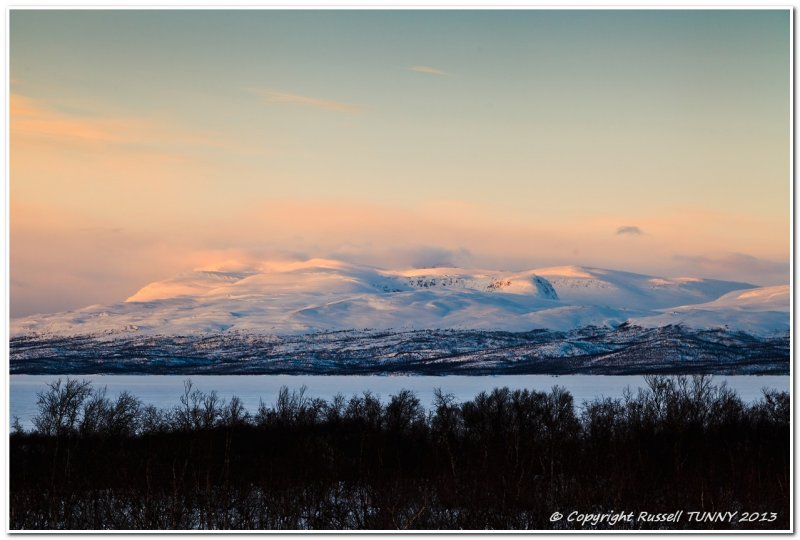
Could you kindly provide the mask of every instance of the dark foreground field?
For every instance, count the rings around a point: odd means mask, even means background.
[[[411,392],[402,391],[383,404],[369,394],[326,402],[284,389],[276,403],[247,414],[235,398],[224,404],[216,396],[187,389],[179,405],[169,411],[145,407],[127,394],[114,401],[76,380],[60,381],[40,396],[40,412],[34,432],[14,431],[10,441],[10,526],[15,529],[540,529],[591,528],[568,518],[573,514],[634,512],[632,520],[616,522],[613,529],[789,529],[789,395],[768,391],[759,402],[748,405],[727,389],[713,386],[707,377],[648,377],[649,389],[619,400],[600,400],[576,409],[570,394],[556,387],[549,393],[497,389],[460,405],[442,394],[427,413]],[[684,510],[676,522],[639,520],[640,512],[671,513]],[[719,521],[689,521],[689,512],[732,512]],[[607,520],[593,526],[609,529]],[[564,518],[550,521],[556,511]]]

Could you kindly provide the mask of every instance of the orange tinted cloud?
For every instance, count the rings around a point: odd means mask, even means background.
[[[92,118],[78,119],[48,108],[28,97],[13,93],[10,97],[10,127],[12,139],[16,137],[35,137],[92,141],[118,142],[124,140],[124,135],[129,132],[123,122],[112,119]]]
[[[217,194],[213,189],[222,190],[220,180],[230,169],[223,169],[210,150],[220,150],[235,155],[238,147],[214,133],[191,131],[162,118],[144,118],[95,113],[81,115],[63,111],[48,103],[13,92],[10,97],[10,187],[12,200],[19,203],[33,203],[65,209],[82,216],[110,218],[126,226],[144,219],[152,221],[211,207]]]
[[[450,74],[442,70],[430,66],[420,65],[417,65],[407,68],[411,71],[428,74],[440,76],[446,76]]]
[[[79,115],[66,113],[48,104],[17,93],[11,93],[10,98],[10,130],[12,142],[33,139],[61,144],[72,142],[97,143],[117,143],[133,145],[176,145],[185,144],[219,146],[223,145],[222,139],[214,133],[200,133],[176,128],[161,120],[93,114]]]
[[[658,216],[628,215],[647,235],[617,235],[620,216],[588,217],[578,219],[542,220],[523,212],[483,205],[453,201],[429,201],[418,206],[405,207],[342,201],[274,200],[237,209],[237,213],[205,229],[207,237],[221,243],[227,240],[245,249],[271,246],[315,256],[344,253],[368,257],[370,262],[380,266],[384,255],[390,259],[392,252],[419,246],[436,246],[451,250],[465,249],[477,256],[476,264],[496,264],[505,267],[533,264],[585,264],[658,273],[657,261],[671,260],[674,254],[701,254],[710,252],[709,245],[719,252],[746,252],[760,258],[780,260],[783,256],[779,230],[772,231],[778,238],[773,242],[741,242],[742,232],[739,227],[768,230],[767,225],[754,223],[735,215],[706,215],[686,209],[666,210]],[[388,265],[401,263],[393,259]]]
[[[262,90],[253,90],[253,92],[262,97],[268,102],[279,103],[284,103],[306,107],[322,109],[338,112],[354,113],[363,112],[362,108],[352,104],[321,98],[311,97],[288,93]]]

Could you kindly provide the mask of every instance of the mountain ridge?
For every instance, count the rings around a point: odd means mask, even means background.
[[[11,320],[11,334],[89,335],[132,333],[151,335],[192,335],[234,331],[258,334],[296,334],[354,329],[389,330],[453,329],[522,332],[537,329],[567,331],[591,325],[613,327],[628,323],[650,328],[678,323],[693,328],[732,328],[760,336],[789,330],[789,285],[763,288],[751,284],[690,277],[670,278],[583,266],[544,267],[518,272],[466,269],[450,267],[390,270],[326,259],[310,259],[306,261],[269,261],[253,265],[230,264],[204,268],[145,285],[123,302],[106,306],[96,305],[57,314],[36,315]]]

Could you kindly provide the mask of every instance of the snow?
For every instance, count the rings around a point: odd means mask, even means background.
[[[313,259],[305,261],[268,261],[254,265],[232,262],[196,270],[146,285],[122,303],[105,306],[96,305],[64,313],[31,316],[11,321],[12,336],[31,333],[59,335],[136,333],[148,335],[185,335],[234,331],[262,334],[300,334],[325,330],[368,329],[382,330],[457,329],[525,331],[538,328],[564,331],[589,325],[615,326],[627,321],[647,327],[678,323],[701,328],[729,327],[764,333],[788,330],[789,286],[757,288],[751,284],[696,278],[666,278],[613,270],[576,266],[550,267],[517,272],[448,268],[388,270],[327,259]]]
[[[633,318],[630,322],[645,327],[658,327],[670,324],[679,324],[695,328],[725,328],[745,331],[754,335],[768,335],[774,333],[789,332],[789,311],[790,307],[789,286],[783,285],[735,291],[723,295],[712,301],[694,305],[684,305],[665,310],[661,313],[645,317]]]
[[[726,309],[730,308],[743,309],[747,309],[755,311],[775,311],[788,312],[790,307],[789,288],[788,284],[780,286],[764,287],[740,291],[736,291],[726,294],[715,300],[701,306],[693,306],[698,308],[703,307],[707,309]]]

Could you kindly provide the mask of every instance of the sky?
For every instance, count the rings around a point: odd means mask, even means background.
[[[443,265],[510,270],[577,264],[667,276],[709,277],[769,285],[789,283],[790,244],[790,10],[309,10],[111,11],[17,10],[10,14],[10,300],[12,317],[122,301],[147,283],[187,271],[271,259],[333,258],[388,268]]]

